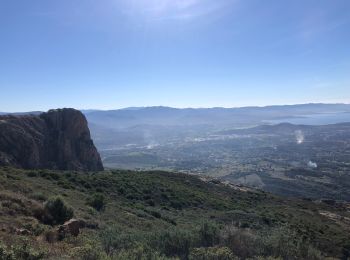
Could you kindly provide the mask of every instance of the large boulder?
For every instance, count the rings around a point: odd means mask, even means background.
[[[80,229],[85,227],[86,225],[85,221],[76,219],[72,219],[66,222],[62,225],[58,227],[58,234],[60,238],[63,238],[67,236],[68,234],[74,236],[78,236],[80,232]]]
[[[44,168],[49,169],[91,171],[99,171],[104,169],[101,161],[100,156],[91,139],[87,121],[84,115],[79,111],[72,109],[58,109],[49,111],[38,115],[10,115],[0,116],[0,165],[6,165],[30,169],[40,169]]]

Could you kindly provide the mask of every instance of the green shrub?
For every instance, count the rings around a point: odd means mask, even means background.
[[[237,227],[230,225],[231,226],[226,226],[221,232],[221,243],[225,246],[231,249],[232,252],[236,255],[244,259],[250,257],[257,255],[256,240],[256,236],[249,230],[237,228]]]
[[[4,245],[0,244],[0,259],[3,260],[15,260],[15,256],[14,256],[12,251],[7,249]]]
[[[40,251],[34,249],[29,246],[28,242],[24,242],[19,245],[13,246],[12,249],[15,259],[32,260],[37,260],[44,259],[46,254],[44,252]]]
[[[29,231],[30,231],[30,233],[36,236],[38,236],[45,232],[47,230],[47,226],[39,223],[34,223],[28,222],[23,224],[23,228]]]
[[[144,246],[140,246],[132,249],[126,250],[122,250],[113,255],[113,259],[118,260],[130,259],[145,260],[163,260],[170,259],[151,249],[143,247]]]
[[[111,227],[101,232],[100,236],[100,240],[103,248],[106,254],[110,256],[114,254],[117,251],[124,249],[129,249],[134,248],[137,243],[138,240],[141,240],[141,238],[135,234],[131,234],[125,233],[121,230],[115,227]]]
[[[102,250],[100,247],[96,246],[95,242],[93,241],[89,241],[82,246],[73,248],[70,252],[70,256],[74,259],[89,260],[105,260],[110,259]]]
[[[44,259],[46,255],[46,253],[42,251],[32,248],[27,240],[23,240],[19,244],[11,246],[10,248],[6,248],[4,245],[0,244],[0,259],[3,260],[37,260]]]
[[[37,177],[38,175],[38,173],[34,171],[30,171],[29,173],[28,171],[28,177]]]
[[[237,256],[241,258],[255,258],[260,257],[264,259],[269,257],[273,257],[277,259],[303,259],[314,260],[323,259],[320,251],[312,246],[309,241],[304,239],[295,232],[285,227],[271,228],[267,230],[256,233],[248,229],[237,228],[237,227],[230,225],[221,230],[220,237],[220,244],[228,248]]]
[[[189,260],[238,260],[239,258],[233,255],[232,251],[229,248],[225,247],[210,247],[208,248],[196,248],[192,249],[189,258]]]
[[[267,234],[263,233],[257,237],[257,246],[259,249],[261,255],[279,257],[286,259],[296,258],[299,259],[308,259],[312,260],[323,259],[321,252],[317,249],[312,246],[309,241],[303,238],[294,231],[289,229],[288,227],[281,227],[270,230]]]
[[[46,201],[47,199],[47,195],[46,197],[43,193],[39,192],[36,192],[38,193],[34,193],[31,197],[33,199],[39,201]]]
[[[219,236],[220,230],[218,226],[215,223],[207,221],[203,223],[202,224],[199,231],[199,239],[202,247],[211,247],[215,245],[219,242],[220,237]]]
[[[161,218],[161,213],[157,211],[150,211],[150,213],[153,217],[157,218]]]
[[[150,240],[150,247],[155,249],[161,253],[169,257],[178,257],[182,258],[187,259],[191,248],[197,242],[194,234],[190,231],[176,228],[172,228],[158,233],[153,234],[153,236]]]
[[[72,208],[66,205],[65,201],[60,197],[53,197],[46,201],[44,205],[45,217],[44,221],[50,224],[54,225],[58,224],[62,224],[66,221],[72,218],[74,214]]]
[[[106,204],[105,200],[105,196],[102,194],[101,194],[95,193],[97,194],[93,194],[89,199],[88,197],[86,204],[94,208],[98,211],[99,211],[103,210]]]
[[[46,230],[48,231],[44,232],[44,237],[46,242],[50,243],[54,243],[58,241],[59,239],[57,232],[53,230]]]

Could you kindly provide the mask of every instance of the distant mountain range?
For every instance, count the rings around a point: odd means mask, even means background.
[[[115,120],[122,121],[120,123],[133,125],[134,123],[139,124],[146,123],[166,125],[169,124],[191,125],[199,123],[222,122],[231,121],[234,119],[240,118],[240,121],[247,121],[239,117],[249,117],[253,122],[256,118],[263,119],[271,119],[293,117],[324,113],[350,113],[350,104],[333,104],[311,103],[309,104],[287,105],[280,105],[260,107],[256,106],[233,108],[224,108],[220,107],[208,108],[175,108],[162,106],[142,107],[130,107],[113,110],[96,110],[92,109],[86,110],[80,110],[94,123],[102,121],[104,125],[109,124],[115,128]],[[38,114],[43,113],[40,111],[32,111],[28,112],[18,112],[12,113],[0,112],[0,114],[25,115],[26,114]],[[183,121],[187,119],[191,119],[191,121]],[[119,125],[117,127],[123,127]]]
[[[160,144],[174,140],[183,139],[190,137],[205,135],[212,132],[230,129],[252,127],[265,124],[276,124],[293,120],[298,120],[302,122],[293,122],[291,123],[309,124],[324,124],[344,122],[350,122],[350,104],[303,104],[301,105],[271,106],[263,107],[223,108],[190,108],[180,109],[168,107],[152,107],[130,108],[105,111],[93,110],[83,111],[87,118],[94,139],[99,149],[110,149],[121,146],[132,144],[141,145]],[[316,117],[311,120],[310,115]]]
[[[31,111],[29,112],[16,112],[10,113],[4,112],[0,112],[0,115],[38,115],[44,112],[38,111]]]
[[[111,128],[120,129],[137,125],[183,126],[205,125],[236,126],[243,126],[253,124],[260,124],[261,121],[268,120],[272,120],[295,117],[300,117],[311,114],[340,113],[350,113],[350,104],[303,104],[301,105],[271,106],[263,107],[222,108],[190,108],[180,109],[168,107],[154,107],[130,108],[104,111],[94,110],[83,111],[87,117],[89,122]]]
[[[92,135],[99,149],[108,149],[131,144],[142,145],[157,144],[170,141],[176,139],[204,135],[212,132],[240,128],[252,127],[265,124],[276,124],[286,122],[290,122],[296,124],[325,124],[345,122],[350,122],[350,104],[317,104],[286,105],[259,107],[225,108],[187,108],[181,109],[161,106],[151,107],[132,107],[114,110],[97,110],[91,109],[82,111],[87,118]],[[40,114],[39,110],[34,112],[14,113],[15,114]]]

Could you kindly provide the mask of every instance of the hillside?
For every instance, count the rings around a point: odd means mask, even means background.
[[[262,256],[267,257],[291,259],[322,259],[327,256],[339,258],[349,256],[350,250],[350,218],[349,205],[334,203],[330,201],[318,202],[282,198],[260,191],[248,190],[242,187],[223,184],[215,180],[177,173],[161,172],[107,171],[99,173],[80,173],[72,171],[24,170],[2,167],[0,173],[0,258],[11,259],[165,259],[173,258],[190,259],[232,259]],[[56,234],[59,223],[47,218],[48,203],[62,209],[62,205],[53,203],[52,196],[61,196],[67,205],[73,209],[75,218],[85,225],[77,237],[64,233]],[[70,210],[64,211],[70,216]]]

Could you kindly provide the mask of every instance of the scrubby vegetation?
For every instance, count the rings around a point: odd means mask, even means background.
[[[87,199],[87,205],[91,206],[92,207],[98,211],[102,211],[105,206],[105,196],[102,194],[96,193],[91,196],[91,197]]]
[[[59,172],[46,170],[28,171],[9,168],[0,168],[0,255],[0,259],[179,259],[322,259],[326,257],[346,258],[350,251],[350,229],[348,208],[342,204],[331,205],[304,200],[283,199],[266,193],[225,186],[219,182],[204,181],[194,176],[164,172],[107,171],[100,173]],[[58,239],[57,231],[62,223],[73,217],[74,212],[74,218],[84,221],[84,226],[78,236],[65,235]]]
[[[10,247],[6,247],[2,244],[0,242],[0,259],[3,260],[15,260],[19,259],[32,260],[39,260],[44,258],[46,254],[44,251],[37,249],[37,250],[30,247],[30,246],[27,240],[21,240],[19,244],[13,245]]]

